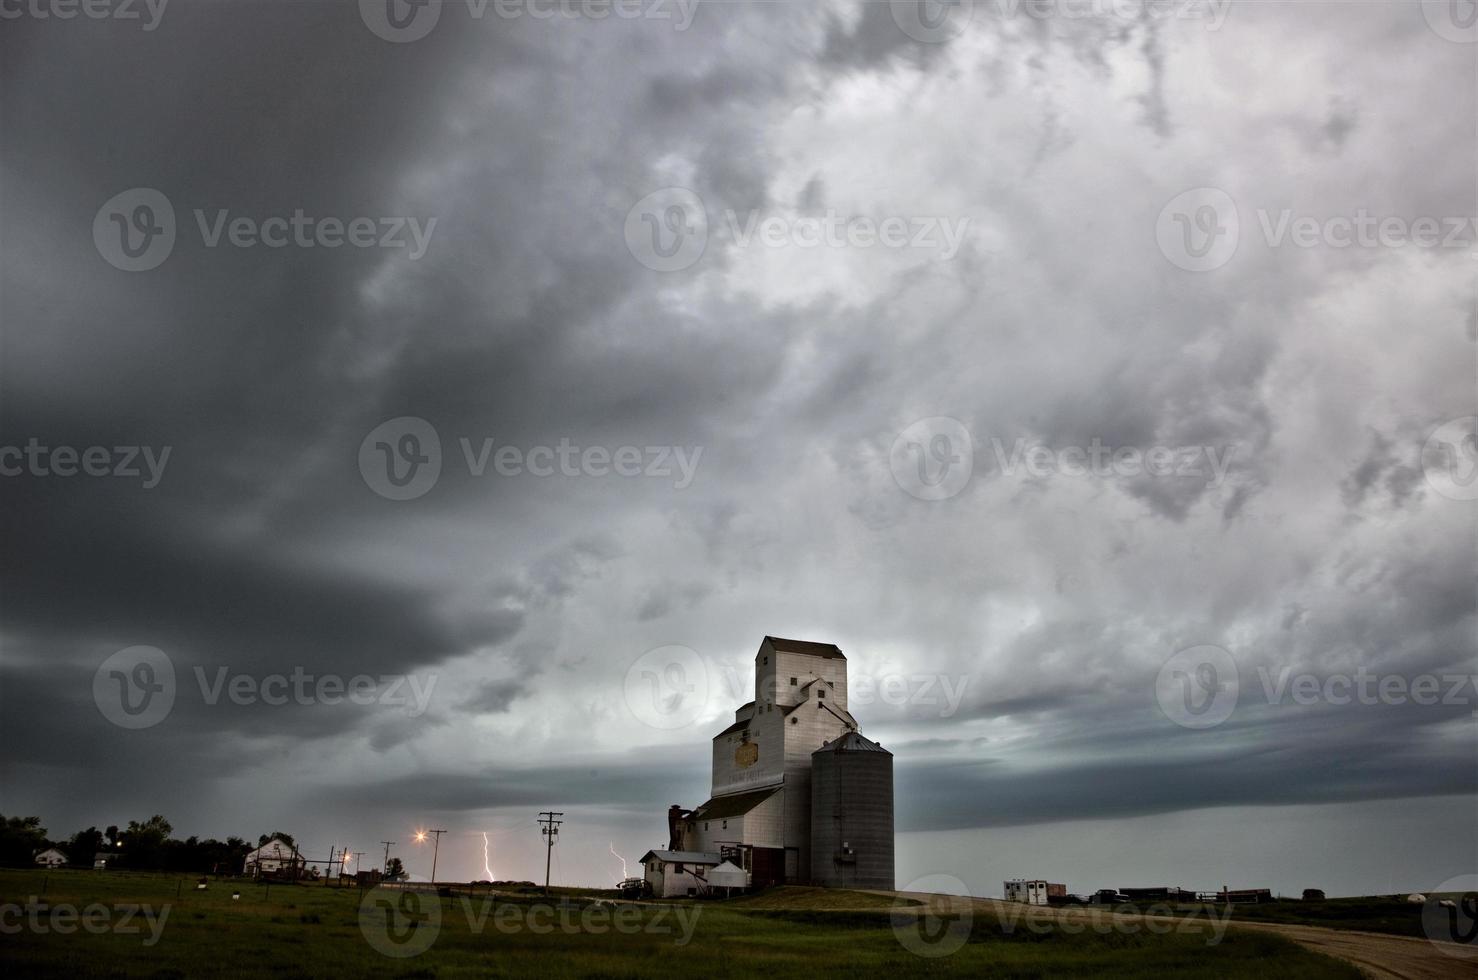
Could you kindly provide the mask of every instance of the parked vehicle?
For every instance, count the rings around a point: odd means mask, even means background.
[[[630,877],[623,880],[618,884],[617,890],[623,899],[640,899],[652,897],[652,888],[650,882],[641,877]]]

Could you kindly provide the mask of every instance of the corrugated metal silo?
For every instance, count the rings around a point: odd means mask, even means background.
[[[894,889],[893,754],[856,732],[849,732],[812,753],[811,782],[811,883],[825,887]]]

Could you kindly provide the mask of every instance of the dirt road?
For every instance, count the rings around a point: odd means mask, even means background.
[[[1447,952],[1428,940],[1356,931],[1328,929],[1319,927],[1262,923],[1237,923],[1234,928],[1272,930],[1312,950],[1349,961],[1376,980],[1432,980],[1461,977],[1471,980],[1478,976],[1478,950],[1445,943]]]

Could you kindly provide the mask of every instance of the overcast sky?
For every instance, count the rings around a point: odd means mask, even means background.
[[[0,454],[0,812],[38,814],[55,837],[163,812],[183,837],[294,832],[315,858],[347,843],[373,857],[389,839],[415,872],[430,873],[430,851],[407,844],[415,827],[444,827],[441,876],[483,877],[483,832],[497,878],[541,874],[536,811],[566,812],[557,879],[601,884],[666,837],[665,808],[707,798],[710,739],[749,696],[753,656],[765,634],[837,643],[847,653],[861,729],[895,753],[899,883],[942,872],[987,895],[1008,875],[1044,876],[1079,891],[1127,884],[1425,891],[1478,865],[1478,611],[1475,601],[1475,194],[1478,43],[1436,3],[1243,3],[1166,8],[829,2],[571,7],[549,18],[545,5],[294,2],[169,2],[59,20],[51,0],[5,0],[0,35],[0,215],[4,215]],[[370,704],[328,703],[357,674],[375,678]]]

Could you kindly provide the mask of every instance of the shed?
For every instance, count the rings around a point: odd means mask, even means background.
[[[748,884],[748,873],[730,861],[726,860],[708,872],[706,876],[709,883],[712,887],[745,889]]]

